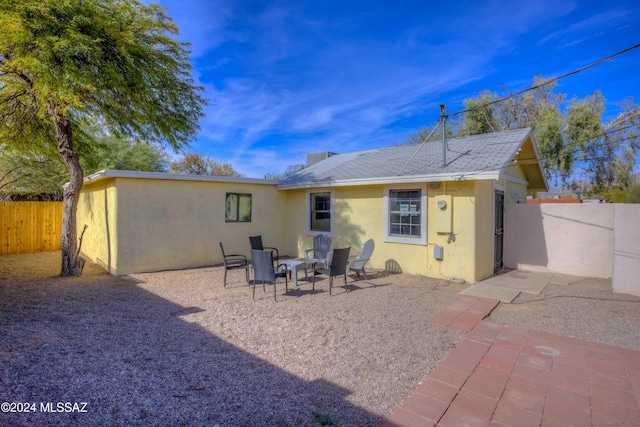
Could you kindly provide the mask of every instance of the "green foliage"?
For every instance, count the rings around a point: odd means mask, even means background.
[[[62,186],[68,177],[64,164],[59,156],[55,157],[39,155],[34,153],[28,155],[11,151],[3,151],[0,157],[0,199],[13,198],[21,196],[29,198],[56,201],[63,200]]]
[[[4,123],[11,125],[1,133],[15,143],[29,143],[29,137],[51,141],[52,130],[49,118],[52,114],[77,120],[100,117],[114,133],[135,137],[147,141],[161,141],[178,148],[186,144],[198,128],[197,121],[202,115],[203,99],[197,94],[201,89],[192,83],[187,45],[170,38],[179,30],[158,4],[145,5],[136,1],[97,0],[93,1],[71,0],[0,0],[0,109]]]
[[[495,93],[483,91],[476,97],[464,100],[465,110],[463,118],[456,123],[455,136],[464,136],[518,128],[531,128],[543,168],[548,179],[559,178],[564,185],[573,177],[588,183],[589,190],[597,193],[608,188],[624,189],[632,185],[632,177],[640,144],[639,128],[640,124],[640,109],[630,97],[621,104],[622,113],[617,117],[603,124],[605,99],[599,90],[579,100],[576,96],[568,102],[566,94],[555,92],[556,84],[538,76],[533,79],[532,89],[495,102],[499,97]],[[415,143],[423,140],[427,129],[420,129],[417,133],[407,138],[406,143]]]
[[[430,141],[442,140],[442,135],[441,124],[439,124],[436,130],[431,135],[432,129],[424,127],[419,129],[416,133],[412,134],[405,138],[405,144],[420,144],[427,141],[427,139]],[[447,122],[446,129],[446,133],[447,137],[452,137],[455,135],[452,126]]]
[[[498,124],[494,105],[489,104],[499,98],[496,93],[484,91],[475,98],[464,99],[463,103],[466,110],[470,110],[465,113],[463,122],[457,132],[461,136],[473,135],[494,132],[501,130]]]
[[[569,177],[571,170],[571,153],[565,149],[564,142],[562,136],[562,129],[564,125],[564,121],[558,111],[548,110],[537,113],[537,120],[534,130],[534,138],[537,144],[542,165],[547,174],[548,178],[553,175],[559,175],[563,177]]]
[[[216,161],[203,153],[185,153],[182,158],[170,163],[170,172],[180,174],[218,176],[241,177],[244,176],[237,171],[236,171],[230,163],[225,161],[221,162]]]
[[[105,169],[159,172],[165,172],[168,163],[168,159],[164,150],[160,145],[152,143],[146,143],[129,139],[124,139],[113,136],[103,136],[96,139],[96,143],[92,151],[91,160],[87,159],[86,163],[83,164],[85,170],[90,173]]]
[[[177,149],[184,147],[195,137],[205,101],[200,95],[202,88],[195,85],[192,76],[188,45],[173,38],[179,31],[160,5],[129,0],[0,0],[0,142],[13,150],[30,151],[57,149],[69,173],[69,185],[64,192],[65,212],[61,239],[63,276],[80,275],[85,262],[77,257],[76,211],[84,174],[79,159],[80,154],[91,149],[95,144],[82,129],[82,123],[98,123],[108,134],[153,143],[167,144]]]
[[[20,196],[36,197],[48,200],[62,200],[63,196],[62,187],[68,180],[68,173],[60,156],[51,153],[41,154],[43,150],[33,150],[29,152],[19,152],[6,148],[0,152],[0,198]],[[100,136],[95,138],[95,144],[82,162],[84,170],[89,174],[105,169],[161,172],[166,171],[167,157],[163,149],[156,144],[148,144],[128,139],[123,139],[112,136]]]
[[[628,189],[628,190],[625,195],[625,202],[628,203],[640,203],[640,185],[635,185]]]

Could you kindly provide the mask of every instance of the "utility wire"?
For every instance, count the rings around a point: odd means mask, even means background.
[[[442,123],[448,118],[454,117],[464,113],[475,111],[507,100],[527,92],[543,87],[561,79],[577,74],[586,70],[592,68],[613,58],[621,55],[640,47],[640,43],[617,52],[604,58],[602,58],[588,65],[560,76],[552,78],[542,83],[509,95],[499,99],[477,107],[463,110],[449,114],[442,113],[429,134],[423,140],[414,153],[401,169],[400,172],[404,170],[417,154],[422,147],[428,140],[438,127]],[[627,126],[622,128],[603,133],[603,134],[589,138],[589,140],[594,139],[612,132],[620,131],[633,126]],[[449,152],[448,140],[445,147]],[[443,133],[447,132],[443,125]],[[457,153],[464,155],[465,153]]]
[[[538,85],[533,86],[530,88],[519,91],[510,95],[477,107],[462,110],[448,115],[448,117],[453,117],[461,114],[478,110],[497,103],[503,102],[509,99],[527,92],[543,87],[561,79],[574,75],[601,64],[613,58],[626,53],[639,47],[640,47],[640,43],[622,50],[606,57],[598,60],[588,65],[578,69],[557,77],[552,78]]]
[[[440,124],[439,120],[433,127],[431,131],[422,141],[416,150],[413,154],[407,161],[404,165],[400,170],[399,173],[400,173],[404,170],[417,154],[418,152],[422,147],[428,140],[436,130]]]

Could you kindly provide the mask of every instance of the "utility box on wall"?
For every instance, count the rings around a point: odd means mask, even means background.
[[[435,246],[434,249],[434,258],[437,260],[443,260],[443,249],[445,249],[441,246]]]
[[[448,195],[439,195],[435,197],[436,206],[435,221],[436,233],[453,233],[452,224],[452,196]]]

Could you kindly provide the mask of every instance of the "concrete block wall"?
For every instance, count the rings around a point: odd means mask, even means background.
[[[611,278],[613,291],[640,295],[640,256],[640,205],[604,204],[521,204],[506,206],[505,219],[505,267],[552,272],[587,277]]]

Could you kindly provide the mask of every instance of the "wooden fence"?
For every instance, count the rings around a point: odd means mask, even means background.
[[[0,202],[0,255],[60,250],[60,240],[62,224],[63,202],[20,202]]]

